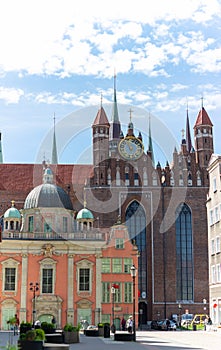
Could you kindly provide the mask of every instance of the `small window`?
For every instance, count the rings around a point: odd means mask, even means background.
[[[216,178],[213,178],[213,192],[216,192],[217,191]]]
[[[213,238],[211,241],[211,254],[214,255],[215,253],[215,242]]]
[[[111,271],[111,267],[110,262],[111,262],[110,258],[103,258],[102,261],[102,273],[110,273]]]
[[[214,283],[216,282],[216,269],[214,264],[212,267],[211,265],[211,282]]]
[[[42,271],[42,293],[53,293],[53,269],[51,268],[43,268]]]
[[[115,244],[115,248],[118,249],[124,249],[124,239],[118,238],[117,240],[116,238]]]
[[[34,217],[33,216],[29,216],[28,219],[28,232],[33,232],[34,224]]]
[[[120,258],[113,258],[112,261],[112,272],[115,273],[122,273],[122,259]]]
[[[86,268],[80,268],[79,271],[79,291],[89,291],[90,289],[90,269]]]
[[[124,302],[127,303],[132,303],[132,284],[131,282],[127,282],[126,284],[125,282],[124,289]]]
[[[16,272],[16,268],[5,268],[5,279],[4,290],[7,291],[15,291]]]
[[[210,226],[214,224],[213,210],[210,210]]]
[[[220,253],[220,238],[218,235],[216,238],[216,253]]]
[[[110,283],[108,282],[103,282],[102,285],[102,302],[105,303],[109,303],[110,301]]]
[[[216,266],[216,270],[217,282],[221,282],[221,275],[220,264],[217,264]]]
[[[133,262],[131,258],[124,258],[124,273],[130,273],[131,266],[133,265]]]
[[[68,221],[67,217],[63,217],[63,232],[66,233],[68,232]]]
[[[215,214],[215,223],[219,221],[219,210],[218,206],[217,207],[216,206],[214,210]]]

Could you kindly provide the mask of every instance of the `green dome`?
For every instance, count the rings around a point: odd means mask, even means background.
[[[79,220],[84,219],[88,219],[93,220],[94,218],[93,213],[92,215],[91,211],[86,208],[84,208],[80,210],[77,215],[76,219]]]
[[[12,207],[8,209],[7,210],[4,215],[4,218],[15,218],[19,219],[21,218],[21,214],[20,214],[19,210],[14,207]]]

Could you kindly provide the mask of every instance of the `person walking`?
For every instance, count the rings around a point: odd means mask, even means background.
[[[125,331],[126,329],[126,319],[125,321],[124,316],[121,321],[121,327],[122,331]]]
[[[129,317],[126,324],[127,329],[129,333],[132,333],[133,327],[133,319],[132,315],[130,316]]]
[[[15,315],[14,318],[15,316],[14,330],[14,335],[18,335],[18,333],[20,322],[18,317],[16,313]]]

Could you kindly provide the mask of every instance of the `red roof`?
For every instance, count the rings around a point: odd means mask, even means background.
[[[202,108],[199,112],[194,128],[201,125],[206,125],[213,126],[213,125],[205,109],[204,108],[203,106]]]
[[[107,116],[103,107],[101,107],[98,112],[94,121],[93,125],[105,125],[109,126],[110,125],[108,120]]]

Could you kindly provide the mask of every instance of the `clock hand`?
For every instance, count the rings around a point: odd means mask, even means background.
[[[131,152],[133,149],[133,148],[130,141],[126,140],[128,141],[126,141]]]

